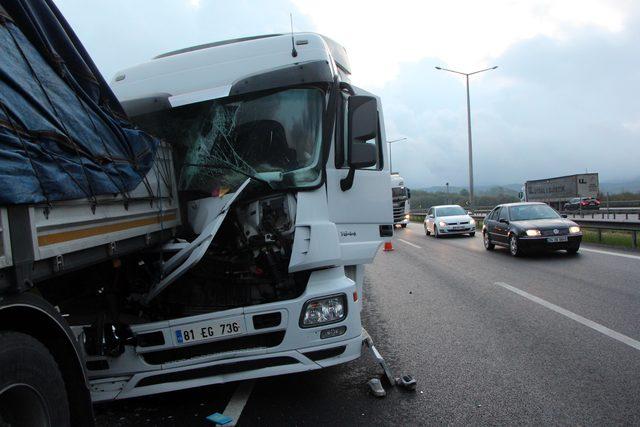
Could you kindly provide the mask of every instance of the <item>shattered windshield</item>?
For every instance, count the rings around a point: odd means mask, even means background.
[[[179,186],[181,191],[192,191],[215,195],[236,187],[249,176],[268,183],[272,188],[297,188],[317,185],[320,180],[320,160],[322,129],[322,118],[325,100],[324,92],[314,87],[284,89],[278,92],[213,100],[146,114],[136,117],[136,122],[145,130],[164,139],[173,146],[179,175]]]

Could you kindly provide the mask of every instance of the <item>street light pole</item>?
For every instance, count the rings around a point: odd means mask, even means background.
[[[392,167],[391,152],[391,146],[390,144],[397,142],[398,142],[408,139],[405,137],[396,139],[388,141],[387,140],[387,144],[389,144],[389,159],[390,173],[393,173]]]
[[[446,188],[447,200],[447,204],[448,204],[452,203],[450,202],[449,193],[449,182],[446,182]]]
[[[466,73],[448,69],[436,66],[435,68],[438,70],[446,71],[462,75],[464,75],[466,79],[467,122],[468,126],[468,156],[469,168],[468,166],[469,174],[469,191],[470,205],[474,206],[474,193],[473,170],[472,140],[470,104],[469,76],[483,72],[493,70],[499,67],[497,66],[476,71],[470,73]]]

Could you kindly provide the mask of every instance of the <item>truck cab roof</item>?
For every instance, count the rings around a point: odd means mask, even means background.
[[[329,38],[315,33],[295,33],[293,34],[274,34],[233,39],[195,46],[160,54],[151,60],[118,72],[111,82],[112,89],[127,110],[127,102],[145,99],[154,99],[169,102],[171,106],[175,106],[228,96],[232,87],[243,78],[297,65],[324,62],[331,76],[339,74],[342,81],[349,81],[350,65],[345,48]],[[295,46],[295,57],[293,52]]]

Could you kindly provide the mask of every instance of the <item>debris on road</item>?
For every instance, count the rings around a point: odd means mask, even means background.
[[[391,373],[384,359],[375,346],[371,337],[364,328],[362,330],[364,338],[363,343],[369,348],[380,365],[383,369],[386,378],[391,386],[395,386],[395,378]]]
[[[234,420],[233,419],[217,412],[206,417],[206,419],[212,422],[217,425],[225,425],[230,423]]]
[[[417,381],[410,375],[404,375],[400,377],[395,379],[395,383],[397,386],[405,388],[406,390],[415,391],[417,385]]]
[[[369,387],[372,394],[377,397],[382,397],[386,396],[386,392],[382,385],[380,380],[378,378],[374,378],[370,380],[367,383]]]
[[[394,250],[391,242],[385,242],[384,247],[384,251],[392,251]]]

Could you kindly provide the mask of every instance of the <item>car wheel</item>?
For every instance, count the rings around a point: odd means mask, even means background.
[[[434,227],[433,234],[435,238],[440,238],[440,233],[439,235],[438,229],[436,225],[434,225]]]
[[[0,340],[3,344],[0,354],[0,425],[31,425],[70,426],[70,414],[65,386],[59,368],[52,355],[42,343],[30,336],[22,333],[10,332],[1,332]]]
[[[509,244],[509,248],[511,255],[517,257],[521,255],[522,255],[522,250],[520,249],[518,241],[517,236],[513,235],[510,237]]]
[[[577,254],[578,251],[580,246],[578,244],[577,246],[573,246],[568,248],[567,251],[568,254]]]
[[[487,232],[484,232],[483,235],[483,240],[484,246],[486,250],[492,250],[495,248],[495,244],[492,243]]]
[[[406,228],[407,226],[407,224],[401,224],[402,229],[403,228]]]
[[[428,227],[427,224],[424,224],[424,228],[426,236],[429,236],[431,234],[429,230],[428,231]]]
[[[471,232],[470,234],[469,232],[469,237],[474,237],[475,236],[475,232]]]

